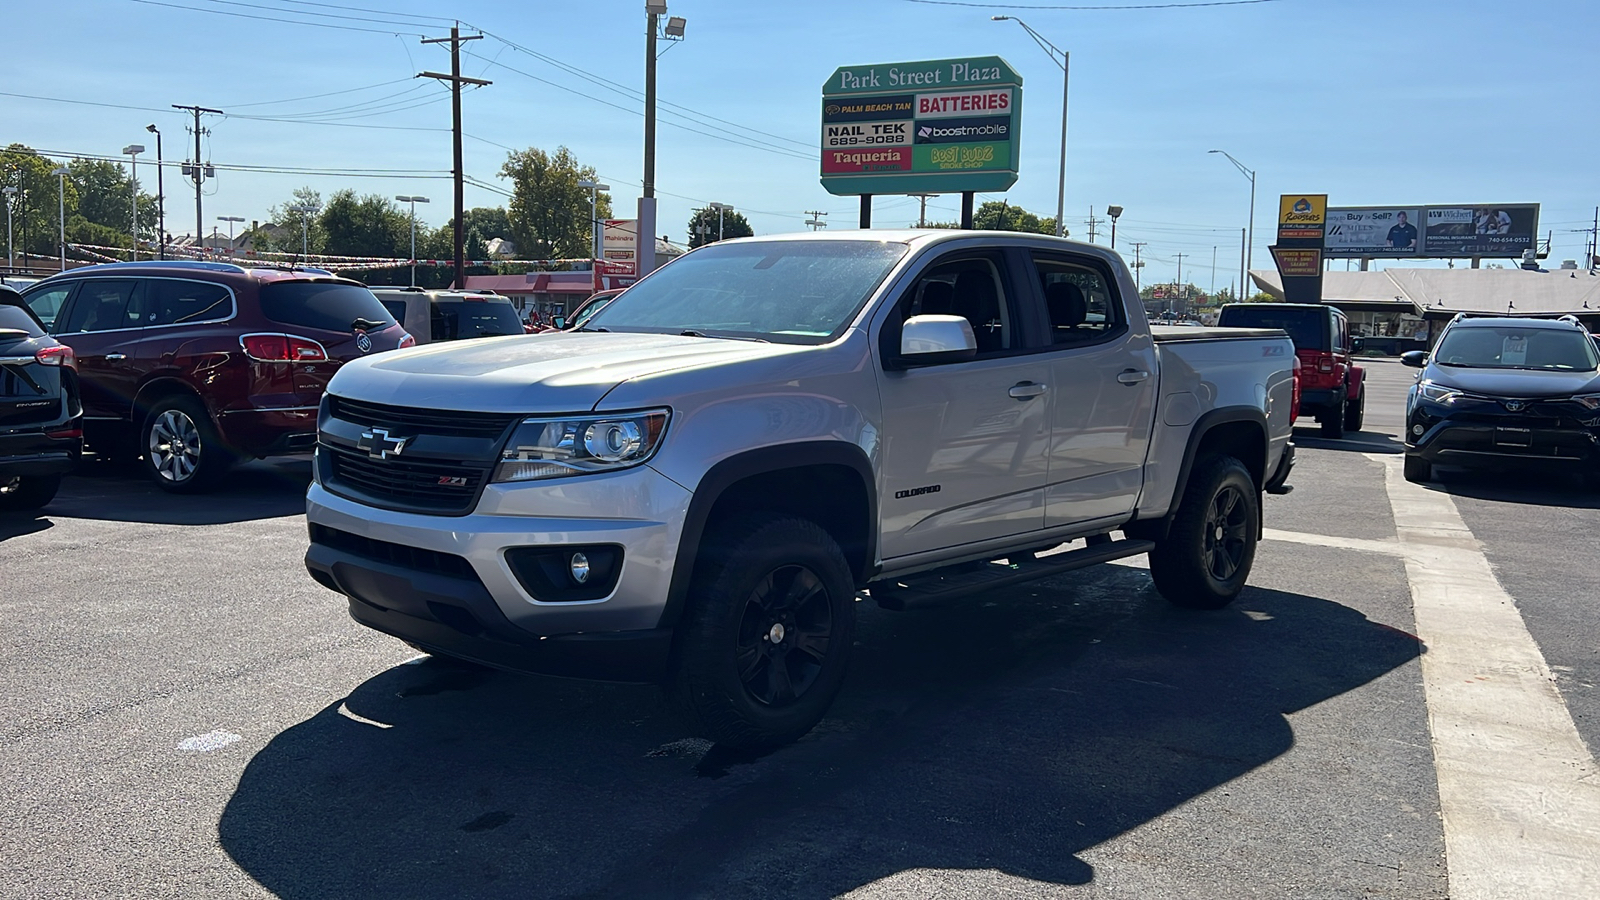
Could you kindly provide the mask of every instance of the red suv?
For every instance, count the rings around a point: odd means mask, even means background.
[[[247,268],[222,262],[153,261],[90,266],[48,278],[26,289],[23,298],[57,340],[73,349],[78,361],[86,443],[99,453],[142,455],[148,474],[165,490],[183,493],[205,490],[240,459],[313,449],[316,442],[317,411],[325,386],[342,362],[415,343],[365,286],[313,268]]]
[[[1218,325],[1229,327],[1276,328],[1286,331],[1294,344],[1299,363],[1300,411],[1315,416],[1325,437],[1340,438],[1348,431],[1360,431],[1364,418],[1364,369],[1354,364],[1347,317],[1341,310],[1322,304],[1243,303],[1225,305],[1219,313]]]

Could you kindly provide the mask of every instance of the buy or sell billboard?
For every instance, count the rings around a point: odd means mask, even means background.
[[[1328,208],[1324,256],[1330,258],[1457,258],[1490,257],[1515,258],[1536,247],[1539,204],[1463,204],[1449,205]]]
[[[824,85],[820,165],[822,186],[835,195],[926,192],[1003,191],[1016,181],[1022,79],[999,57],[982,57],[839,68]]]

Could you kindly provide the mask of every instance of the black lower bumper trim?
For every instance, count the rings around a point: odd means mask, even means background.
[[[75,453],[61,452],[12,457],[0,455],[0,476],[8,477],[17,476],[44,476],[66,474],[76,466],[77,457]]]
[[[464,578],[411,570],[314,543],[304,558],[308,571],[317,582],[348,597],[350,614],[357,622],[432,651],[518,672],[628,683],[656,683],[664,678],[672,642],[671,629],[538,635],[518,627],[505,617],[484,585],[475,578]]]

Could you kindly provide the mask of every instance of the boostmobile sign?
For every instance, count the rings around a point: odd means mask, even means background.
[[[821,145],[821,182],[825,189],[836,195],[927,192],[1004,191],[1016,181],[1022,79],[998,56],[849,67],[839,68],[824,85]]]

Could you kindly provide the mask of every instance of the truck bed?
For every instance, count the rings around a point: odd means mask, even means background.
[[[1190,341],[1246,340],[1289,336],[1283,329],[1204,326],[1198,327],[1186,326],[1152,325],[1150,330],[1155,343],[1168,343]]]

